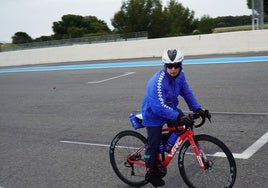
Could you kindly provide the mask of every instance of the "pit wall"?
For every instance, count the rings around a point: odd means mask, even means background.
[[[268,51],[268,30],[256,30],[254,31],[250,31],[232,32],[212,34],[198,35],[165,38],[136,40],[105,43],[88,44],[45,48],[25,50],[4,52],[0,52],[0,67],[11,66],[45,64],[53,63],[85,61],[104,60],[118,60],[122,59],[145,58],[160,57],[164,50],[172,48],[180,49],[186,56],[195,55],[226,54]]]

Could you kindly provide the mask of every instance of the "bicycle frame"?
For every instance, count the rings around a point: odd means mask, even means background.
[[[186,128],[186,126],[182,125],[184,126],[173,127],[165,128],[161,131],[163,132],[176,131],[183,131],[183,133],[179,136],[174,145],[168,153],[163,162],[165,166],[168,166],[171,161],[180,148],[182,144],[185,140],[189,140],[194,152],[195,157],[196,156],[200,166],[204,171],[206,168],[206,167],[203,162],[199,149],[196,144],[194,140],[194,133],[192,129],[190,128]],[[145,149],[146,145],[139,148],[132,154],[128,156],[127,161],[131,164],[133,164],[146,167],[145,166],[145,161],[136,160],[132,160],[131,157],[136,155],[135,154],[140,154],[140,151]],[[161,153],[159,153],[158,158],[161,159]],[[202,155],[204,154],[202,151]]]

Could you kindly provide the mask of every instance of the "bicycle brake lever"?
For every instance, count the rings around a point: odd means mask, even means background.
[[[205,110],[205,115],[211,124],[211,115],[208,110]]]
[[[208,117],[209,122],[212,123],[211,121],[211,117],[212,116]]]

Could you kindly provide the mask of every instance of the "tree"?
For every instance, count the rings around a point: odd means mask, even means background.
[[[149,16],[150,8],[151,8],[149,3],[152,2],[149,0],[128,0],[127,2],[123,2],[120,11],[116,12],[113,19],[111,20],[113,25],[117,31],[124,33],[135,32],[143,31],[147,31],[149,22]]]
[[[152,1],[152,5],[150,11],[149,17],[148,32],[148,37],[151,38],[159,38],[165,36],[168,32],[169,31],[167,25],[168,27],[167,16],[163,11],[162,5],[160,1],[158,0],[154,0],[156,1]]]
[[[192,33],[196,27],[197,21],[198,20],[194,19],[194,12],[189,10],[188,8],[184,8],[182,4],[177,2],[176,0],[170,0],[168,5],[167,6],[166,10],[165,8],[165,13],[167,16],[168,17],[169,31],[168,35],[171,36],[183,35]]]
[[[54,22],[53,21],[53,26],[52,28],[55,34],[54,35],[55,39],[59,39],[74,38],[82,37],[90,34],[103,33],[109,33],[111,32],[107,25],[104,21],[96,19],[98,18],[94,16],[88,16],[84,17],[77,15],[67,14],[69,15],[66,15],[62,16],[62,21]]]
[[[82,26],[86,28],[87,28],[87,32],[89,33],[86,34],[90,34],[105,33],[110,33],[111,31],[107,25],[103,20],[99,20],[97,17],[93,16],[85,16],[87,17],[83,17],[83,22]]]
[[[29,43],[33,41],[33,39],[25,32],[23,32],[19,31],[21,32],[17,32],[13,35],[15,36],[12,36],[12,43],[14,44],[18,44]]]
[[[37,38],[36,39],[35,37],[34,42],[38,42],[49,41],[54,40],[54,37],[52,36],[42,36]]]
[[[115,13],[113,19],[111,19],[111,22],[113,26],[114,27],[116,32],[120,33],[124,33],[126,32],[126,28],[127,16],[125,11],[124,10],[125,6],[126,6],[124,1],[122,7],[121,5],[121,10]]]
[[[213,33],[212,32],[215,27],[214,24],[214,20],[207,15],[204,15],[204,17],[203,15],[197,25],[197,29],[198,33],[203,34]]]
[[[168,7],[163,10],[162,5],[160,0],[129,0],[123,2],[120,10],[114,16],[112,20],[112,24],[117,32],[126,33],[131,32],[148,31],[149,38],[153,38],[167,36],[175,36],[192,33],[192,32],[196,27],[196,21],[198,21],[194,19],[194,12],[187,9],[183,7],[181,3],[178,3],[174,0],[170,0]]]
[[[214,22],[216,27],[228,27],[244,25],[250,25],[251,23],[251,16],[249,15],[244,15],[242,16],[223,16],[214,18]]]

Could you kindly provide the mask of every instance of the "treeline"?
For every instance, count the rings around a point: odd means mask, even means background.
[[[66,39],[73,38],[87,37],[93,35],[97,35],[108,34],[112,33],[112,32],[107,25],[103,20],[99,20],[97,17],[93,16],[85,16],[85,17],[78,15],[73,15],[70,14],[62,16],[61,21],[53,22],[52,31],[53,29],[54,34],[50,36],[42,36],[35,39],[33,39],[26,33],[21,31],[14,34],[12,38],[12,43],[15,44],[29,43],[34,42],[38,42],[56,40]]]
[[[245,15],[243,16],[231,16],[217,17],[213,19],[216,28],[219,27],[228,27],[237,26],[250,25],[252,21],[251,18],[252,18],[251,15]]]
[[[12,38],[12,43],[17,44],[64,39],[86,37],[96,35],[100,35],[117,33],[121,34],[144,31],[148,31],[148,38],[156,38],[187,35],[212,33],[214,28],[219,27],[227,27],[251,24],[251,16],[231,16],[212,18],[206,14],[199,19],[194,18],[194,11],[184,7],[183,5],[175,0],[170,0],[165,8],[163,6],[160,0],[129,0],[127,1],[123,1],[120,10],[116,12],[111,20],[112,26],[115,28],[112,30],[108,27],[106,22],[94,16],[86,16],[72,15],[70,14],[62,16],[62,20],[52,23],[52,29],[54,33],[50,36],[43,36],[33,39],[26,33],[21,31],[14,34]]]

